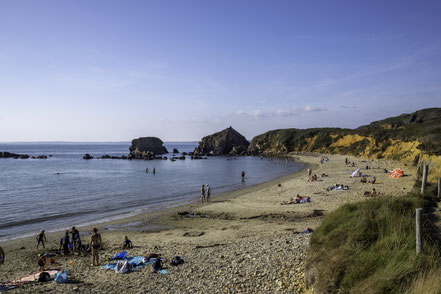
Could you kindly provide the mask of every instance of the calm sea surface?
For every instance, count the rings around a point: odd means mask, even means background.
[[[47,159],[0,159],[0,241],[36,234],[41,228],[51,231],[142,213],[198,200],[200,196],[200,186],[207,183],[211,185],[213,198],[220,193],[260,183],[298,170],[303,166],[298,163],[286,163],[280,160],[270,161],[256,157],[239,157],[235,158],[217,157],[210,157],[206,160],[178,160],[174,162],[162,160],[147,161],[135,160],[117,160],[103,159],[81,160],[86,152],[96,157],[106,154],[117,156],[128,155],[130,142],[117,143],[0,143],[0,151],[34,155],[53,155]],[[170,152],[176,147],[180,152],[191,152],[197,146],[197,142],[169,142],[164,144]],[[243,169],[246,173],[246,181],[242,184],[240,174]],[[154,166],[157,174],[150,173]],[[148,175],[144,170],[148,167],[150,171]]]

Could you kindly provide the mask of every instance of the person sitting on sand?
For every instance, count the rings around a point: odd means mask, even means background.
[[[39,259],[37,263],[40,268],[40,270],[43,270],[46,264],[46,257],[44,255],[40,255],[42,256],[39,256]]]
[[[102,241],[101,236],[98,232],[98,229],[96,228],[93,229],[93,234],[91,237],[90,246],[91,244],[92,250],[91,248],[92,254],[92,266],[99,265],[99,251],[102,246],[101,247]]]
[[[45,234],[45,230],[43,228],[40,233],[36,235],[37,243],[38,241],[37,245],[37,249],[38,251],[39,244],[42,243],[43,248],[45,248],[44,241],[48,242],[47,241]]]
[[[128,238],[129,237],[125,236],[125,239],[123,243],[121,248],[124,249],[128,249],[133,248],[133,244],[132,243]]]
[[[374,187],[370,193],[370,197],[374,197],[378,195],[378,193],[377,193],[375,188]]]
[[[327,177],[330,176],[324,173],[320,176],[323,177]]]
[[[376,182],[376,177],[373,177],[373,180],[370,181],[371,184],[375,184]]]
[[[365,177],[361,177],[360,182],[363,183],[367,183],[367,178]]]

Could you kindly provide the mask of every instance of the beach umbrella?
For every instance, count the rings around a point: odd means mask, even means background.
[[[404,171],[399,168],[397,168],[393,170],[389,175],[390,178],[398,178],[403,176],[404,172]]]
[[[360,170],[361,169],[359,169],[355,170],[352,174],[351,177],[356,177]]]

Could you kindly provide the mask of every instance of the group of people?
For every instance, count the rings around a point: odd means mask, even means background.
[[[211,187],[207,183],[206,185],[202,184],[201,189],[201,202],[209,202],[210,200],[211,191]]]
[[[153,174],[156,174],[156,168],[154,167],[152,171]],[[146,169],[146,173],[149,173],[149,169],[147,167]]]
[[[98,233],[98,229],[94,228],[89,244],[82,244],[79,231],[74,227],[70,230],[65,230],[65,236],[60,239],[60,245],[59,250],[63,249],[63,254],[68,256],[71,252],[78,252],[78,256],[82,252],[86,251],[90,251],[92,254],[92,265],[99,265],[99,251],[102,247],[102,243],[101,234]],[[45,234],[45,230],[41,230],[36,236],[37,242],[37,250],[40,244],[45,248],[44,242],[48,242]]]

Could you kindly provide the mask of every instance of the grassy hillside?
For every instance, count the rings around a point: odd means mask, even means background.
[[[428,108],[409,114],[405,114],[372,123],[366,126],[362,126],[356,129],[325,128],[303,129],[283,129],[266,132],[253,138],[249,148],[249,152],[256,155],[261,154],[275,154],[283,152],[324,152],[357,155],[365,155],[379,158],[386,157],[399,159],[403,157],[414,157],[423,152],[430,155],[441,155],[441,108]],[[409,150],[391,150],[396,144],[408,143]]]

